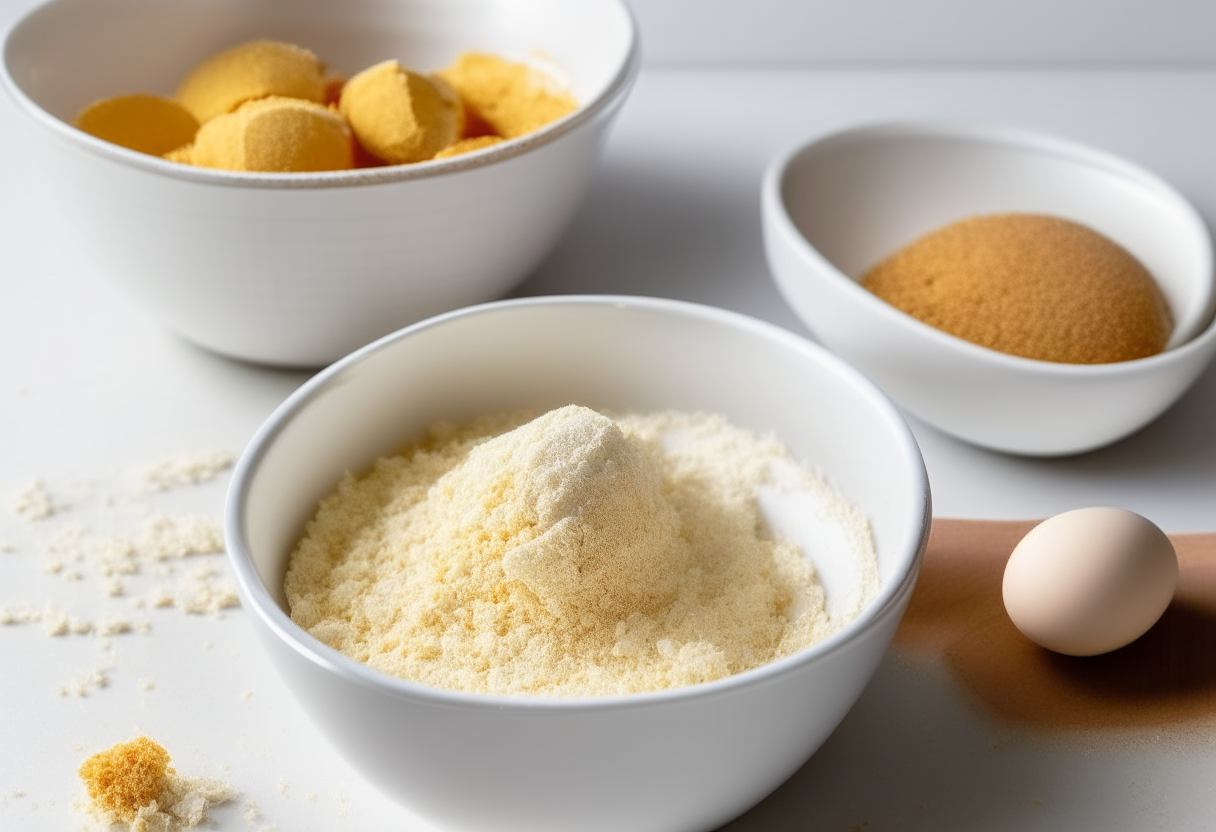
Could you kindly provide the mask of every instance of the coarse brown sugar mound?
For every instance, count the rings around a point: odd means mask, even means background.
[[[167,773],[172,773],[171,758],[167,751],[157,743],[144,735],[130,742],[119,743],[88,758],[81,766],[78,773],[86,785],[89,796],[95,806],[103,811],[112,812],[120,821],[131,822],[139,809],[155,801],[161,794]]]
[[[880,263],[863,278],[862,285],[880,298],[935,328],[988,348],[1031,359],[1078,364],[1110,363],[1148,357],[1164,350],[1173,326],[1171,312],[1153,277],[1137,259],[1112,240],[1083,225],[1057,217],[1032,214],[1001,214],[967,218],[929,233]]]

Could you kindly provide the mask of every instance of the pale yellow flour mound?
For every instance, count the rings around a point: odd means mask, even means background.
[[[655,690],[713,680],[763,664],[814,643],[842,626],[877,589],[875,558],[865,519],[816,476],[794,465],[785,446],[704,414],[663,413],[609,418],[585,407],[567,406],[527,421],[532,414],[497,414],[464,426],[440,425],[399,455],[380,459],[362,477],[348,475],[322,503],[290,561],[285,587],[294,620],[327,645],[390,675],[444,688],[502,694],[601,695]],[[774,485],[774,466],[781,467],[781,487],[815,494],[826,518],[851,525],[844,536],[854,542],[867,584],[849,615],[830,616],[813,567],[793,543],[772,537],[756,505],[757,488]]]

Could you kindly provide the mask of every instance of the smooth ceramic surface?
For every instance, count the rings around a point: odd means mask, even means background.
[[[1134,165],[1080,145],[1024,132],[963,126],[916,124],[863,127],[815,140],[773,161],[765,176],[762,200],[765,246],[771,272],[786,301],[823,343],[865,373],[904,408],[940,429],[981,446],[1028,455],[1064,455],[1100,447],[1132,433],[1158,416],[1185,392],[1216,352],[1216,322],[1211,239],[1199,214],[1171,186]],[[1159,281],[1177,325],[1166,353],[1140,360],[1104,365],[1064,365],[1009,356],[947,335],[880,301],[856,283],[871,266],[926,232],[966,216],[1002,212],[1050,213],[1078,221],[1106,234],[1138,257]]]
[[[890,642],[914,583],[931,513],[927,479],[916,443],[895,408],[869,382],[827,351],[787,331],[731,312],[674,301],[585,296],[502,302],[450,313],[397,332],[326,369],[290,397],[267,422],[237,465],[226,511],[226,539],[245,608],[274,663],[304,707],[342,754],[374,784],[417,814],[444,829],[547,830],[708,830],[754,805],[795,771],[828,736],[859,696]],[[289,554],[318,501],[346,470],[359,470],[440,418],[458,420],[511,408],[559,406],[573,402],[604,409],[650,411],[668,408],[720,412],[737,424],[779,435],[804,462],[822,469],[839,491],[859,505],[871,521],[879,557],[881,590],[858,618],[827,640],[799,654],[730,678],[674,691],[605,698],[516,698],[448,692],[381,675],[317,642],[289,619],[281,587]]]
[[[48,187],[56,190],[64,236],[78,246],[88,267],[123,284],[172,329],[193,342],[226,355],[280,365],[319,366],[407,323],[438,312],[499,296],[534,268],[561,234],[589,183],[603,137],[637,73],[638,49],[632,18],[620,0],[354,0],[340,4],[314,0],[53,0],[24,17],[10,30],[4,46],[3,81],[32,125],[30,146]],[[79,109],[98,98],[139,90],[167,94],[198,61],[228,46],[257,37],[272,37],[307,45],[335,70],[348,75],[390,56],[422,69],[445,67],[461,51],[484,50],[520,60],[539,55],[563,71],[581,109],[528,137],[455,159],[396,167],[314,174],[249,174],[191,168],[109,145],[69,126]]]

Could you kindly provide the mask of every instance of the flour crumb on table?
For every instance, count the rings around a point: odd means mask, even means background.
[[[109,636],[132,632],[134,628],[129,620],[118,618],[110,618],[102,621],[97,624],[94,631],[101,636]]]
[[[109,683],[109,678],[106,669],[95,669],[70,680],[67,685],[59,688],[56,692],[58,696],[83,698],[88,696],[91,691],[107,687]]]
[[[34,480],[22,488],[15,494],[12,505],[13,512],[27,521],[33,523],[40,522],[54,515],[60,507],[53,501],[44,484],[41,480]]]
[[[188,450],[155,460],[144,469],[143,478],[147,488],[156,491],[164,491],[182,487],[198,485],[212,480],[233,466],[236,456],[229,450]]]

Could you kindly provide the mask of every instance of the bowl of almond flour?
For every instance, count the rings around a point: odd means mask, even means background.
[[[735,313],[670,300],[582,296],[515,300],[464,309],[403,329],[349,356],[310,380],[273,414],[237,465],[227,507],[226,535],[242,598],[268,655],[307,712],[351,765],[410,812],[443,829],[709,830],[748,810],[797,770],[835,728],[865,687],[889,643],[911,593],[927,533],[930,502],[924,464],[906,424],[882,394],[848,365],[798,335]]]

